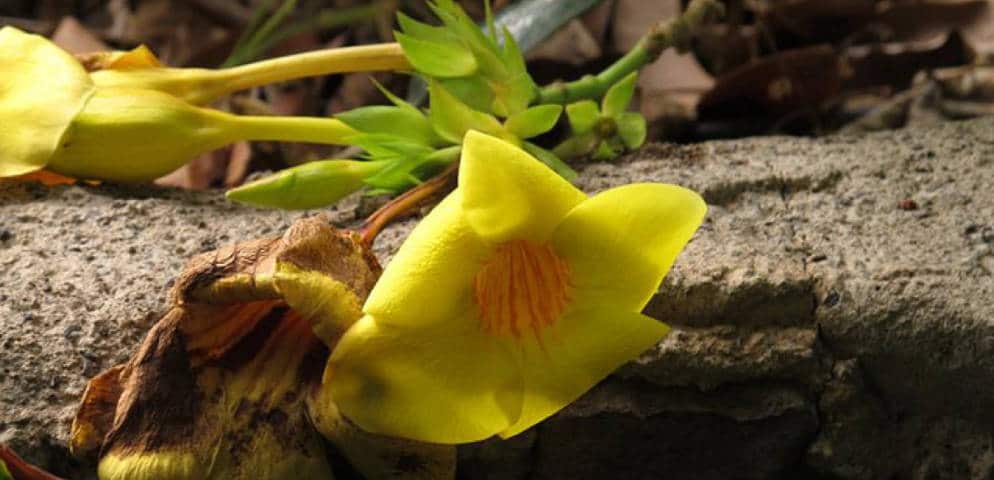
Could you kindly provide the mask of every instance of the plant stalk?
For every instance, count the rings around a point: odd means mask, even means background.
[[[187,100],[195,104],[204,104],[229,93],[264,85],[300,78],[342,73],[361,72],[412,70],[411,66],[398,43],[377,44],[319,50],[307,52],[264,60],[234,67],[207,71],[203,88],[189,96]]]
[[[571,82],[558,82],[540,88],[534,104],[566,104],[585,99],[598,99],[604,95],[608,88],[629,74],[656,60],[665,49],[673,47],[682,52],[688,51],[694,30],[709,22],[712,17],[720,15],[725,11],[723,5],[716,0],[692,0],[683,15],[659,24],[648,32],[628,53],[597,75],[589,75]]]
[[[431,179],[411,189],[390,201],[369,216],[359,231],[362,244],[371,249],[376,237],[391,222],[408,213],[424,201],[430,198],[445,187],[453,176],[458,172],[459,161],[454,161],[443,171]]]
[[[246,116],[226,115],[227,128],[233,141],[246,140],[261,141],[297,142],[342,145],[348,144],[348,138],[359,133],[338,119],[315,117],[253,116]]]

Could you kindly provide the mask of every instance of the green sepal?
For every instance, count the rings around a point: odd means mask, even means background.
[[[511,116],[504,122],[504,128],[510,133],[522,139],[530,138],[546,132],[553,128],[556,124],[562,112],[562,107],[558,105],[538,105]]]
[[[549,167],[565,179],[572,182],[577,176],[577,172],[574,170],[554,153],[530,142],[524,142],[522,146],[524,150]]]
[[[255,206],[295,210],[319,208],[331,205],[361,188],[366,178],[372,176],[387,165],[382,162],[369,162],[349,160],[327,160],[307,163],[283,170],[275,174],[241,186],[226,192],[226,197],[237,202]]]
[[[396,106],[375,105],[358,108],[338,114],[336,117],[351,127],[363,133],[382,134],[391,134],[425,145],[435,145],[439,139],[435,134],[431,124],[427,117],[416,109]]]
[[[581,135],[591,131],[596,124],[600,117],[600,112],[596,103],[591,100],[583,100],[567,105],[565,110],[572,130],[574,135]]]
[[[491,115],[474,110],[460,101],[437,82],[432,80],[429,85],[430,101],[430,112],[429,117],[436,133],[442,138],[454,144],[460,144],[467,130],[477,130],[494,136],[505,137],[503,128],[496,118]]]
[[[468,76],[474,74],[478,68],[477,61],[472,52],[458,44],[437,42],[416,38],[395,30],[394,35],[411,64],[416,70],[430,76],[444,78]]]
[[[637,72],[633,72],[623,78],[609,88],[602,101],[602,106],[601,111],[604,116],[614,117],[626,111],[633,97],[637,78]]]
[[[641,146],[645,141],[647,133],[646,119],[640,113],[634,112],[623,112],[615,118],[618,134],[627,149],[635,149]]]

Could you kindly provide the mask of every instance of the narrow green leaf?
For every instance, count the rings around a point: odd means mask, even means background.
[[[397,17],[398,23],[402,31],[406,34],[419,39],[439,43],[457,42],[458,38],[449,30],[443,27],[429,25],[415,20],[401,12],[397,12]]]
[[[497,115],[507,117],[525,110],[535,97],[538,88],[527,69],[524,58],[512,34],[505,28],[503,32],[505,45],[500,54],[502,65],[502,75],[493,79],[501,86],[496,89],[493,110]]]
[[[495,20],[490,0],[484,0],[485,14],[485,23],[487,31],[491,39],[496,43],[498,39],[497,38],[497,31],[495,23]]]
[[[374,105],[354,109],[336,115],[337,118],[353,128],[363,133],[379,133],[396,135],[424,145],[433,145],[438,143],[438,138],[435,134],[430,121],[419,111],[396,106]]]
[[[492,113],[492,109],[494,93],[490,86],[485,79],[478,75],[468,77],[441,79],[438,80],[447,91],[455,96],[462,102],[474,109],[483,112]]]
[[[457,99],[436,81],[432,81],[429,85],[430,99],[431,103],[429,116],[436,133],[442,138],[456,144],[460,144],[466,132],[471,129],[497,136],[502,137],[504,132],[502,125],[491,115],[474,110]]]
[[[495,23],[504,26],[511,32],[523,51],[527,51],[536,46],[569,21],[603,0],[578,0],[560,1],[538,0],[521,0],[512,3],[500,11],[496,16]]]
[[[367,158],[374,160],[395,160],[401,158],[413,157],[427,155],[434,151],[433,147],[418,143],[397,135],[380,133],[378,134],[361,134],[349,138],[349,142],[365,150]]]
[[[415,38],[400,32],[395,32],[395,37],[403,49],[406,56],[416,70],[429,76],[442,78],[466,76],[475,73],[477,69],[477,62],[472,52],[459,45],[451,43],[441,43]]]
[[[600,113],[597,104],[591,100],[584,100],[566,105],[566,111],[569,122],[574,135],[581,135],[591,131],[600,117]]]
[[[331,205],[361,188],[366,178],[375,174],[386,165],[380,162],[368,162],[348,160],[327,160],[308,163],[283,170],[273,175],[241,186],[226,192],[226,197],[238,202],[256,206],[293,210],[318,208]]]
[[[451,0],[437,0],[433,3],[429,3],[429,6],[435,14],[449,30],[455,33],[462,41],[479,48],[495,47],[493,40],[486,36],[469,15],[455,2]]]
[[[608,117],[614,117],[627,110],[633,96],[637,79],[637,72],[633,72],[610,87],[603,98],[601,112]]]
[[[561,176],[567,180],[572,181],[577,177],[577,172],[552,152],[530,142],[523,142],[523,149],[534,157],[548,166]]]
[[[12,475],[8,469],[7,469],[6,465],[3,460],[0,460],[0,480],[14,480]]]
[[[635,149],[641,146],[645,142],[647,131],[646,120],[640,113],[634,112],[623,112],[614,119],[616,123],[619,136],[628,149]]]
[[[525,139],[533,137],[546,132],[554,127],[559,118],[562,111],[562,107],[558,105],[538,105],[511,116],[506,121],[504,125],[506,130],[521,139]]]

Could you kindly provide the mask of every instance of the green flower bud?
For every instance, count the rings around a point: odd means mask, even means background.
[[[275,174],[230,190],[226,194],[227,198],[238,202],[256,206],[287,209],[293,210],[318,208],[330,205],[363,187],[366,179],[381,171],[388,162],[378,162],[346,160],[327,160],[308,163],[283,170]]]

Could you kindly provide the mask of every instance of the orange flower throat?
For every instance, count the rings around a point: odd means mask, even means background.
[[[564,311],[568,301],[567,295],[569,274],[568,266],[549,246],[536,244],[522,240],[514,240],[501,244],[475,277],[474,286],[474,297],[483,329],[489,333],[499,335],[509,334],[519,338],[530,329],[537,335],[541,329],[554,323]]]

